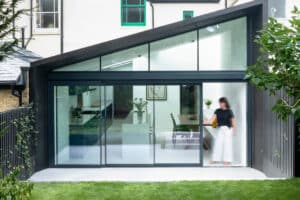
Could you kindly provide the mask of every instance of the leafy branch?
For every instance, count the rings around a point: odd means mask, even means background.
[[[24,9],[19,9],[17,10],[18,5],[23,1],[21,0],[0,0],[0,61],[1,61],[10,54],[14,52],[14,47],[19,44],[18,43],[18,39],[13,36],[17,29],[14,25],[14,23],[21,15],[25,14],[28,10]]]
[[[260,47],[261,56],[257,59],[257,63],[254,65],[249,67],[246,73],[246,79],[249,79],[251,83],[260,89],[268,91],[270,95],[271,95],[278,99],[272,109],[276,112],[278,118],[285,120],[290,116],[294,116],[296,119],[300,119],[300,12],[298,8],[294,6],[293,16],[289,21],[290,25],[286,26],[280,23],[275,18],[270,18],[265,25],[264,29],[260,31],[255,40],[255,41]],[[280,90],[286,95],[282,96],[277,95]]]

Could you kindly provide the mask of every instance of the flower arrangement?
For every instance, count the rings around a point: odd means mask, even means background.
[[[212,100],[208,99],[205,100],[205,104],[207,107],[207,109],[209,109],[212,103]]]
[[[141,113],[145,112],[145,108],[147,105],[149,103],[141,98],[134,98],[134,101],[132,103],[136,109],[135,113],[136,112],[139,114],[143,114]]]

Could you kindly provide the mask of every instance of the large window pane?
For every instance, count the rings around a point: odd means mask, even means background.
[[[100,71],[100,58],[95,58],[90,60],[89,60],[78,63],[77,63],[60,68],[59,68],[53,71]]]
[[[155,71],[165,71],[178,70],[176,71],[185,70],[197,70],[197,32],[191,32],[177,36],[158,41],[151,43],[150,46],[151,51],[150,54],[151,58],[150,59],[150,70]]]
[[[54,5],[55,4],[54,0],[37,0],[38,10],[41,12],[53,12],[55,10]]]
[[[207,27],[199,30],[199,70],[245,70],[247,66],[247,21],[246,17]]]
[[[147,86],[125,85],[106,86],[106,96],[112,105],[111,122],[106,131],[107,145],[107,164],[153,164],[153,123],[153,102],[146,99],[146,90]]]
[[[199,110],[199,87],[192,85],[176,85],[160,86],[156,85],[153,90],[155,102],[154,100],[155,116],[155,163],[166,164],[178,163],[187,164],[200,164],[200,153]]]
[[[148,45],[143,45],[141,46],[140,46],[121,51],[103,56],[101,64],[102,64],[101,70],[104,71],[147,71],[148,69]]]
[[[104,118],[106,110],[110,107],[101,102],[100,94],[101,96],[101,88],[97,86],[56,86],[54,89],[55,117],[55,136],[56,146],[55,151],[56,155],[55,164],[67,164],[90,165],[100,165],[100,138],[103,137]]]
[[[36,24],[38,29],[39,28],[58,28],[58,24],[55,21],[55,13],[37,13]]]
[[[206,124],[203,128],[204,154],[204,166],[224,166],[224,162],[228,162],[227,165],[236,166],[247,166],[247,108],[246,99],[247,83],[203,83],[203,115],[204,121],[210,121],[217,109],[220,109],[219,100],[222,97],[227,98],[230,105],[230,108],[233,114],[232,116],[227,115],[230,119],[235,121],[235,127],[222,125],[218,124],[217,128],[213,128],[210,124]],[[228,111],[224,110],[216,113],[218,120],[225,116]]]

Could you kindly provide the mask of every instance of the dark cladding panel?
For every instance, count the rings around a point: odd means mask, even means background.
[[[275,103],[277,98],[284,97],[283,92],[278,92],[277,97],[271,96],[266,92],[254,89],[252,116],[254,116],[252,123],[252,151],[252,167],[262,171],[269,177],[290,177],[294,176],[294,152],[295,148],[294,144],[295,138],[294,119],[290,117],[287,121],[284,121],[277,119],[276,114],[272,111],[272,107]]]

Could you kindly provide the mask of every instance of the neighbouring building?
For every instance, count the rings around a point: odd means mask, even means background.
[[[25,16],[16,23],[17,26],[25,29],[25,46],[30,50],[44,57],[50,56],[96,44],[147,30],[193,17],[224,9],[251,1],[252,0],[111,0],[107,1],[91,0],[25,0],[20,7],[31,9],[30,15]],[[290,16],[290,12],[295,4],[300,6],[299,0],[268,0],[269,6],[269,15],[285,21],[284,20]]]
[[[30,95],[37,108],[37,126],[40,132],[36,158],[36,170],[52,167],[96,167],[119,166],[193,166],[204,167],[215,166],[210,163],[213,143],[216,137],[216,130],[209,124],[203,124],[204,119],[209,118],[218,106],[218,98],[224,95],[228,98],[237,121],[237,134],[233,140],[234,160],[231,166],[256,168],[273,177],[290,177],[295,175],[296,134],[292,117],[286,122],[279,121],[271,110],[271,106],[274,100],[265,93],[252,87],[244,78],[246,67],[255,63],[259,53],[257,45],[253,42],[257,31],[261,29],[268,16],[268,9],[266,1],[253,1],[224,9],[225,1],[213,1],[188,7],[188,3],[182,10],[177,8],[174,0],[143,2],[136,0],[118,1],[118,9],[109,4],[102,3],[106,10],[112,10],[104,15],[101,11],[100,1],[85,1],[84,5],[73,3],[78,1],[64,1],[64,16],[63,24],[54,20],[52,27],[63,27],[63,37],[56,35],[58,44],[57,49],[43,45],[45,51],[55,49],[59,52],[62,44],[65,53],[33,62],[30,71]],[[201,13],[201,5],[207,6],[204,10],[214,6],[216,11],[207,14]],[[165,20],[173,8],[180,17]],[[154,20],[151,21],[151,16],[142,12],[151,13],[151,2],[154,9]],[[128,2],[138,2],[140,6],[129,6]],[[75,10],[65,9],[72,2]],[[41,43],[32,39],[32,42],[41,48]],[[88,47],[80,48],[85,44],[94,44]],[[135,15],[129,14],[133,8]],[[121,9],[121,14],[114,14]],[[101,21],[108,26],[101,26]],[[37,37],[48,37],[46,34]],[[205,2],[195,0],[190,2]],[[154,29],[150,26],[154,22]],[[108,39],[108,32],[112,40]],[[51,44],[56,45],[53,40]]]
[[[31,62],[32,62],[42,58],[32,52],[20,48],[16,48],[14,53],[0,62],[0,112],[15,108],[20,106],[24,104],[28,104],[29,100],[28,75],[29,68]]]

